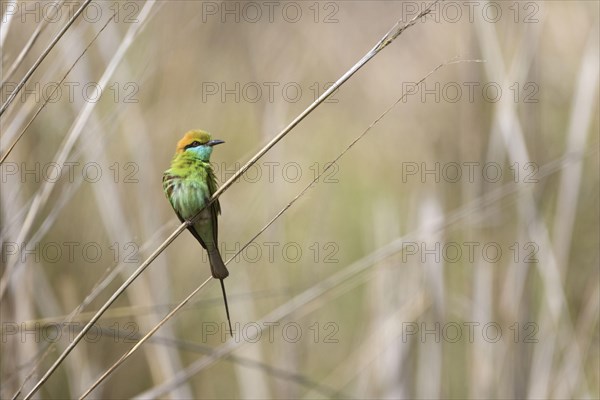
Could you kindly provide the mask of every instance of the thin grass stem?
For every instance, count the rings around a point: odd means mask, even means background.
[[[104,30],[108,25],[114,19],[116,11],[111,18],[107,20],[107,21],[97,33],[94,37],[85,48],[78,58],[74,62],[64,75],[58,84],[54,88],[51,93],[37,110],[27,124],[22,130],[21,132],[15,139],[4,154],[0,159],[0,164],[1,166],[14,148],[18,142],[23,136],[29,127],[40,113],[44,109],[48,103],[50,99],[52,99],[55,93],[62,84],[69,74]]]
[[[19,67],[45,28],[47,27],[50,20],[55,17],[56,14],[64,2],[64,0],[62,0],[54,7],[53,7],[52,11],[48,18],[44,18],[37,26],[34,32],[28,41],[10,67],[0,85],[0,90],[11,79],[14,73]]]
[[[73,15],[66,24],[42,53],[14,90],[0,108],[0,116],[2,116],[8,107],[26,83],[46,57],[66,32],[92,0],[86,0],[77,11]]]

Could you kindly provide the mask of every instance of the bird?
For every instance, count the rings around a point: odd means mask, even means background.
[[[177,216],[181,222],[190,221],[188,229],[206,251],[207,250],[212,277],[220,280],[229,327],[230,333],[233,337],[226,292],[223,280],[229,276],[229,272],[224,263],[218,248],[218,223],[217,218],[221,211],[219,200],[214,200],[208,207],[204,208],[217,189],[217,181],[210,160],[214,146],[225,143],[223,140],[212,139],[210,134],[202,130],[197,129],[186,132],[177,144],[176,151],[171,162],[170,168],[163,173],[163,190]],[[191,221],[199,212],[199,216],[195,220]]]

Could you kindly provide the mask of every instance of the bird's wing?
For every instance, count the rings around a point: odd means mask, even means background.
[[[177,178],[177,177],[170,174],[169,175],[168,170],[163,176],[163,187],[166,195],[173,208],[173,209],[181,223],[185,223],[185,220],[176,209],[174,205],[171,201],[171,195],[173,188],[173,180]],[[206,249],[206,245],[200,236],[196,231],[193,226],[189,224],[188,229],[196,239],[197,239],[204,249]]]
[[[189,225],[188,228],[188,229],[196,239],[197,239],[204,249],[208,248],[206,246],[206,245],[200,236],[195,229],[193,225]],[[178,212],[176,212],[176,214],[181,222],[185,222],[185,219],[184,219],[180,216]]]
[[[211,204],[211,219],[213,228],[214,238],[214,242],[218,244],[218,224],[217,217],[221,212],[220,204],[218,198]],[[213,168],[208,169],[207,179],[208,187],[210,195],[211,197],[215,193],[217,189],[217,185],[216,178],[212,169]]]

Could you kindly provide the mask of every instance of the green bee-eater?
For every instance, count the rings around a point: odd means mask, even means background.
[[[212,140],[210,134],[201,130],[190,130],[177,144],[176,152],[172,160],[170,168],[163,173],[163,189],[170,203],[181,222],[191,219],[206,205],[213,194],[217,189],[216,179],[209,161],[214,146],[225,142],[221,140]],[[212,276],[220,281],[224,299],[229,327],[231,333],[231,325],[226,294],[223,281],[229,274],[218,249],[218,227],[217,216],[221,211],[218,199],[201,212],[196,222],[187,228],[208,253]]]

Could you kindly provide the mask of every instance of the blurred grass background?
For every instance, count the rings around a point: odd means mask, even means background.
[[[546,2],[475,2],[471,10],[460,2],[440,7],[429,19],[406,31],[294,130],[221,197],[220,238],[225,259],[241,247],[403,93],[437,65],[455,57],[487,61],[446,66],[423,84],[432,93],[409,95],[310,190],[230,266],[231,276],[226,282],[240,346],[236,351],[160,394],[160,398],[599,398],[599,320],[598,44],[599,4],[585,1]],[[161,175],[168,166],[177,141],[187,129],[201,128],[226,141],[212,156],[221,183],[286,125],[371,48],[398,19],[409,20],[424,3],[395,1],[273,2],[271,23],[267,3],[176,1],[148,2],[93,2],[98,13],[77,21],[33,76],[26,90],[0,119],[2,155],[41,103],[36,97],[49,82],[57,82],[116,9],[119,22],[112,21],[66,79],[74,89],[72,99],[63,83],[61,95],[39,115],[2,167],[2,274],[14,263],[14,271],[2,302],[1,398],[12,396],[50,343],[55,342],[59,351],[68,345],[70,324],[56,341],[44,325],[62,322],[111,271],[116,275],[75,320],[82,323],[179,224],[162,192]],[[42,398],[70,398],[79,395],[132,345],[138,334],[144,334],[209,275],[206,255],[186,231],[135,282],[101,320],[99,339],[86,338],[38,393]],[[222,346],[225,317],[218,285],[211,282],[189,305],[91,395],[96,398],[154,397],[147,391],[166,385],[182,370],[205,358],[206,347]],[[41,174],[56,158],[85,106],[84,84],[98,81],[135,24],[139,30],[64,160],[80,164],[53,183]],[[17,13],[8,24],[8,2],[2,2],[2,69],[9,68],[41,20]],[[326,278],[337,285],[296,310],[255,343],[248,340],[265,315],[300,294],[317,290]],[[50,22],[11,80],[17,83],[68,18],[65,5],[60,20]],[[45,186],[51,191],[24,231],[26,216]],[[496,183],[482,178],[483,166],[491,165],[503,173]],[[502,89],[497,101],[491,101],[481,89],[486,85]],[[58,352],[42,360],[34,379],[46,371]],[[41,179],[22,172],[39,165]],[[102,250],[100,257],[83,253],[83,247]],[[131,22],[144,10],[150,10],[146,21]],[[462,177],[454,180],[454,165],[461,165]],[[440,175],[420,174],[439,165]],[[76,243],[73,258],[68,257],[68,243]],[[42,3],[17,1],[17,8]],[[298,326],[302,331],[298,341],[291,340]],[[63,251],[55,258],[52,242]],[[364,260],[358,273],[347,272]],[[381,248],[393,255],[378,258]],[[497,22],[489,18],[499,8]],[[206,335],[216,325],[218,335]],[[4,85],[2,102],[10,93]],[[533,250],[536,262],[526,259]]]

